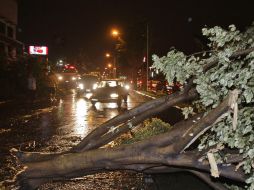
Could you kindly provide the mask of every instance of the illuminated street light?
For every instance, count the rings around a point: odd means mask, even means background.
[[[108,53],[107,53],[104,55],[108,58],[112,56]]]
[[[111,68],[112,66],[112,64],[110,63],[108,63],[108,68]]]
[[[119,31],[115,29],[114,28],[111,32],[112,36],[117,37],[119,36]]]

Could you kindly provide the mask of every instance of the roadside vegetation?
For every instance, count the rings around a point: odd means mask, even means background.
[[[170,124],[164,122],[160,119],[156,118],[152,118],[152,119],[145,120],[140,126],[132,132],[125,134],[123,134],[117,141],[116,139],[116,144],[120,145],[123,144],[132,144],[132,143],[141,141],[145,139],[147,139],[153,136],[155,136],[162,133],[168,132],[172,127]]]
[[[6,55],[0,55],[0,84],[2,89],[0,92],[0,101],[3,101],[17,99],[23,99],[27,94],[28,77],[29,73],[33,73],[36,80],[36,90],[37,98],[45,97],[45,80],[46,64],[40,61],[38,57],[26,56],[18,57],[14,60],[11,61],[7,59]]]

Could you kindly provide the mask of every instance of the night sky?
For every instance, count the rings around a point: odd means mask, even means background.
[[[229,1],[225,0],[185,0],[187,1],[179,0],[155,0],[70,0],[21,0],[19,4],[19,26],[18,38],[27,45],[44,45],[49,46],[49,57],[53,60],[57,58],[65,57],[69,59],[74,59],[81,52],[85,53],[91,62],[100,65],[106,52],[112,48],[115,42],[110,35],[110,29],[115,26],[121,30],[122,38],[126,40],[129,32],[132,32],[145,30],[145,23],[148,22],[149,26],[150,54],[164,55],[173,46],[180,50],[184,51],[188,54],[200,50],[201,46],[200,38],[201,34],[201,28],[205,26],[213,26],[217,25],[225,27],[231,24],[235,24],[238,28],[243,29],[254,21],[254,0]],[[138,34],[142,39],[142,33]]]

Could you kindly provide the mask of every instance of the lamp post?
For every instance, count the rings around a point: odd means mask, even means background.
[[[149,26],[147,22],[146,29],[146,91],[148,91],[148,86],[149,72]]]
[[[116,78],[117,76],[117,53],[118,49],[116,48],[118,48],[118,44],[116,44],[115,52],[113,58],[114,59],[113,62],[114,65],[113,70],[113,77]],[[121,39],[119,30],[117,29],[112,29],[111,31],[111,35],[115,38],[121,43],[123,43],[125,42]]]
[[[107,65],[109,72],[109,76],[112,77],[113,75],[113,79],[114,78],[113,74],[114,76],[114,70],[112,69],[112,65],[113,64],[109,63]]]

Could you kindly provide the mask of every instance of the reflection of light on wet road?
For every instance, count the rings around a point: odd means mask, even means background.
[[[103,103],[97,102],[95,105],[95,109],[101,113],[109,119],[113,118],[114,117],[119,114],[118,111],[118,107],[116,103]]]
[[[108,117],[111,118],[116,117],[114,116],[118,115],[118,111],[116,110],[110,110],[108,114]]]
[[[107,106],[108,104],[108,108],[117,108],[118,107],[116,103],[108,103]]]
[[[88,106],[87,102],[83,99],[79,99],[76,103],[75,107],[76,105],[74,112],[75,110],[76,122],[74,128],[76,134],[81,135],[82,137],[86,136],[87,132],[88,132],[85,120],[87,116]]]
[[[96,109],[102,111],[106,108],[109,109],[114,109],[118,108],[117,104],[115,103],[103,103],[97,102],[95,105]]]
[[[57,114],[58,112],[58,117],[61,117],[63,112],[63,108],[64,110],[63,105],[63,101],[64,103],[63,99],[60,99],[58,107],[58,111]]]
[[[142,97],[136,97],[131,95],[128,99],[128,103],[127,104],[123,102],[121,108],[118,108],[117,103],[105,103],[97,102],[94,108],[88,98],[79,98],[74,94],[70,94],[70,95],[63,97],[59,102],[58,108],[55,113],[57,117],[53,118],[53,121],[48,126],[52,129],[56,130],[56,134],[64,134],[65,137],[70,136],[77,136],[82,138],[86,136],[90,131],[94,129],[102,123],[112,118],[121,113],[134,107],[142,101]],[[49,126],[52,124],[53,128]]]

